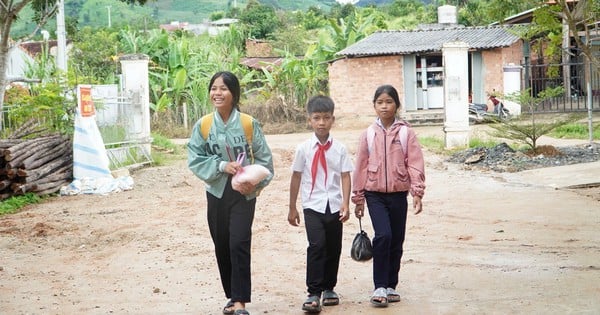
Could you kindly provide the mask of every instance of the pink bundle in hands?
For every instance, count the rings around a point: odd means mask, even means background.
[[[261,165],[257,164],[251,164],[244,167],[235,174],[232,179],[232,188],[239,191],[241,183],[249,183],[253,185],[257,184],[271,174],[269,170],[265,167]],[[240,153],[236,161],[241,164],[245,158],[245,153]]]

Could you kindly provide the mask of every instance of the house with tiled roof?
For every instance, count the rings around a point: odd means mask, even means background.
[[[34,78],[25,78],[26,71],[30,64],[34,63],[36,57],[40,55],[45,48],[48,49],[48,54],[56,58],[58,44],[56,40],[50,40],[46,41],[28,41],[13,45],[9,49],[8,55],[7,57],[6,72],[7,79],[10,81],[22,79],[36,79]],[[67,51],[71,49],[72,45],[71,41],[67,41]]]
[[[405,112],[424,111],[444,108],[444,83],[443,44],[451,42],[465,42],[468,48],[468,82],[460,82],[460,85],[467,85],[470,97],[474,103],[486,103],[488,94],[495,92],[503,92],[506,84],[520,86],[519,78],[506,80],[507,75],[506,71],[519,71],[523,53],[523,42],[515,33],[519,25],[503,26],[468,27],[451,23],[443,23],[413,30],[379,31],[338,52],[338,58],[329,63],[329,91],[340,112],[359,116],[374,115],[372,100],[375,89],[381,84],[391,84],[397,88]]]

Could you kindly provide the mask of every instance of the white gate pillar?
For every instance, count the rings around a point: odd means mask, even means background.
[[[142,54],[125,55],[119,58],[121,64],[122,76],[122,91],[128,92],[134,95],[139,95],[139,100],[133,100],[134,109],[132,129],[128,131],[130,135],[136,135],[137,140],[144,145],[146,152],[150,153],[151,147],[150,115],[149,96],[149,81],[148,70],[149,56]]]
[[[442,47],[444,74],[444,122],[445,146],[447,149],[457,147],[466,147],[469,143],[469,134],[470,130],[468,114],[468,51],[469,47],[467,43],[459,41],[445,43]]]

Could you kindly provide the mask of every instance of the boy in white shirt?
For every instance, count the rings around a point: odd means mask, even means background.
[[[300,224],[299,213],[296,206],[297,197],[300,190],[308,243],[306,283],[308,296],[302,307],[305,312],[316,313],[321,312],[321,305],[327,306],[339,304],[339,296],[333,291],[336,284],[342,245],[343,222],[348,221],[351,184],[351,177],[350,173],[353,169],[346,147],[340,142],[331,137],[330,130],[335,120],[333,113],[335,108],[333,100],[326,96],[314,96],[307,103],[308,122],[314,131],[313,136],[297,146],[292,168],[293,172],[290,183],[290,199],[288,221],[291,225],[296,226]]]

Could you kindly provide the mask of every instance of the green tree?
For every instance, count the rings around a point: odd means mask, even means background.
[[[120,53],[118,46],[119,41],[117,32],[106,29],[94,29],[91,27],[85,27],[76,33],[73,38],[73,48],[70,53],[71,57],[69,60],[69,75],[77,82],[85,82],[101,84],[111,84],[117,82],[118,64],[115,57]]]
[[[304,14],[300,11],[297,13],[300,23],[305,30],[310,30],[317,29],[326,25],[327,23],[327,19],[325,13],[319,7],[311,6]]]
[[[543,0],[490,0],[487,6],[486,11],[490,21],[503,21],[505,18],[516,14],[535,7],[540,5]]]
[[[508,95],[508,99],[513,99],[523,106],[523,107],[529,115],[529,121],[511,120],[504,120],[490,125],[494,130],[491,134],[495,137],[513,140],[529,146],[535,153],[537,148],[537,142],[540,137],[549,133],[553,130],[559,127],[576,121],[580,119],[580,115],[570,115],[566,117],[556,119],[552,121],[541,121],[537,119],[536,113],[536,109],[543,101],[564,94],[564,87],[557,87],[555,88],[549,88],[540,92],[537,96],[532,96],[531,89],[527,89],[513,95]]]
[[[12,1],[0,1],[0,91],[0,112],[2,109],[5,88],[8,83],[6,79],[6,68],[8,53],[11,48],[19,44],[24,40],[32,36],[52,17],[57,13],[58,5],[58,0],[16,0]],[[32,8],[34,13],[32,20],[37,26],[33,33],[29,36],[23,39],[15,41],[10,40],[11,29],[15,22],[20,16],[21,12],[28,6]],[[145,4],[148,0],[120,0],[130,4]]]
[[[271,38],[275,30],[281,25],[274,8],[270,6],[263,5],[255,0],[250,0],[245,8],[241,13],[239,17],[241,23],[242,23],[248,27],[248,34],[251,38],[262,39],[267,39]]]
[[[410,15],[423,9],[425,5],[424,5],[422,1],[416,0],[395,0],[390,4],[382,8],[392,16],[395,17],[401,17]]]

